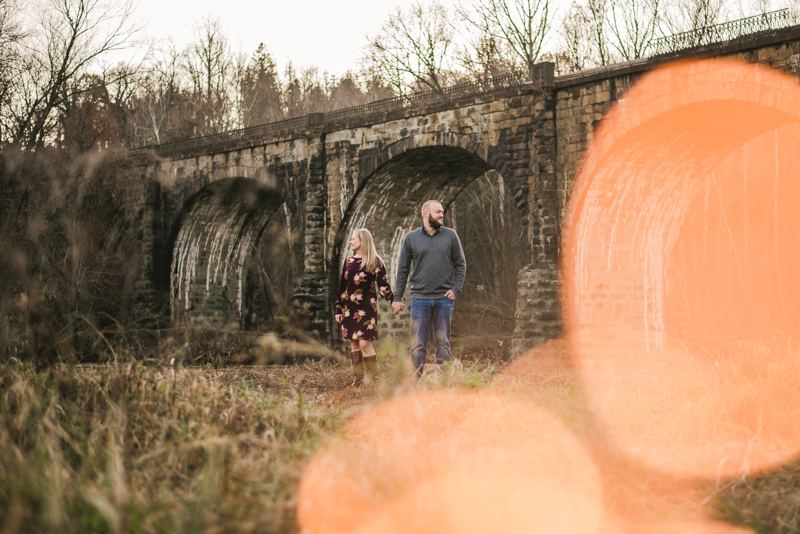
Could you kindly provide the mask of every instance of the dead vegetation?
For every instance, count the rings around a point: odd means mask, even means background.
[[[730,482],[717,493],[716,498],[719,517],[751,528],[758,533],[795,534],[800,532],[800,461],[794,461],[784,467],[759,476],[734,480]]]
[[[358,388],[349,387],[350,365],[336,360],[308,360],[290,365],[184,366],[167,364],[145,366],[138,363],[79,365],[57,364],[41,371],[12,357],[0,365],[0,531],[11,532],[295,532],[296,491],[301,474],[320,444],[336,434],[345,422],[374,403],[420,389],[494,387],[545,406],[560,416],[580,439],[596,442],[602,434],[593,425],[580,384],[569,363],[559,359],[509,362],[481,357],[462,349],[462,358],[442,367],[433,366],[420,382],[412,377],[403,347],[386,344],[379,351],[383,378],[378,383]],[[796,463],[760,476],[724,482],[715,494],[713,484],[689,484],[690,493],[674,493],[662,504],[676,507],[699,506],[728,521],[749,526],[759,533],[797,533],[800,474]],[[641,495],[665,486],[675,489],[676,483],[618,463],[606,473],[624,478],[607,497],[632,507],[653,504]]]
[[[399,347],[387,344],[380,351],[383,378],[379,383],[355,389],[349,386],[351,369],[334,359],[307,359],[297,364],[214,367],[210,365],[183,367],[172,352],[148,365],[126,360],[105,364],[54,364],[42,369],[11,356],[0,361],[0,531],[10,533],[37,532],[295,532],[296,489],[302,471],[322,441],[335,433],[343,422],[374,402],[420,387],[483,387],[497,369],[496,361],[460,362],[432,372],[419,385],[408,371],[406,359],[398,357]],[[191,354],[192,344],[174,346]]]
[[[210,368],[150,368],[135,364],[82,367],[57,366],[41,374],[14,361],[0,367],[0,391],[3,407],[0,417],[0,454],[4,458],[0,472],[0,521],[4,532],[289,532],[294,530],[295,491],[302,469],[324,436],[335,430],[341,417],[335,411],[308,401],[302,382],[289,372],[234,377]]]

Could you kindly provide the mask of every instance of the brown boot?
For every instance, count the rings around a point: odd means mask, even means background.
[[[376,354],[371,356],[364,356],[363,361],[367,372],[370,376],[373,381],[377,381],[378,375],[378,364]]]
[[[354,379],[351,385],[355,387],[361,384],[364,374],[364,359],[361,351],[352,351],[351,356],[354,374]]]

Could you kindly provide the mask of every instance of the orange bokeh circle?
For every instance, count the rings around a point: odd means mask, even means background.
[[[504,532],[548,531],[570,533],[596,532],[601,513],[601,492],[596,468],[580,444],[559,421],[543,409],[526,402],[483,392],[436,391],[408,396],[379,405],[349,423],[342,438],[329,444],[315,457],[304,474],[299,489],[298,520],[303,533],[357,532],[410,533],[424,532],[485,532],[499,525]]]
[[[773,467],[791,459],[800,449],[800,413],[794,408],[800,401],[800,352],[790,341],[800,337],[800,241],[794,238],[800,228],[800,180],[795,179],[800,163],[800,87],[795,79],[763,66],[717,59],[672,64],[645,75],[616,105],[601,124],[574,187],[568,212],[562,270],[565,282],[565,308],[570,341],[597,414],[624,452],[659,470],[682,475],[712,477],[740,475]]]

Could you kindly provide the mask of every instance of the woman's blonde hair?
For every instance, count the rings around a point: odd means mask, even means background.
[[[365,228],[361,228],[354,230],[353,234],[357,235],[361,242],[360,252],[362,259],[362,268],[367,272],[376,272],[378,268],[384,265],[383,261],[377,253],[372,236],[369,230]]]

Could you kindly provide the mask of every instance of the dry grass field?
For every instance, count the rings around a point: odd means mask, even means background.
[[[282,365],[194,366],[123,363],[85,366],[59,364],[40,371],[11,357],[0,366],[0,533],[102,532],[127,533],[212,532],[296,532],[297,487],[303,470],[323,442],[336,436],[346,422],[375,403],[424,388],[497,388],[544,405],[556,413],[583,440],[596,444],[602,437],[590,415],[581,388],[567,360],[512,361],[493,355],[491,343],[465,342],[460,347],[460,360],[417,381],[411,376],[404,350],[388,345],[381,349],[382,375],[380,382],[355,389],[349,386],[350,365],[331,359]],[[800,533],[800,466],[793,464],[755,478],[710,483],[669,480],[626,464],[605,448],[605,473],[624,481],[606,494],[610,505],[628,509],[649,508],[655,514],[674,508],[708,509],[710,515],[753,528],[757,533]],[[640,497],[663,487],[680,488],[656,506]]]

